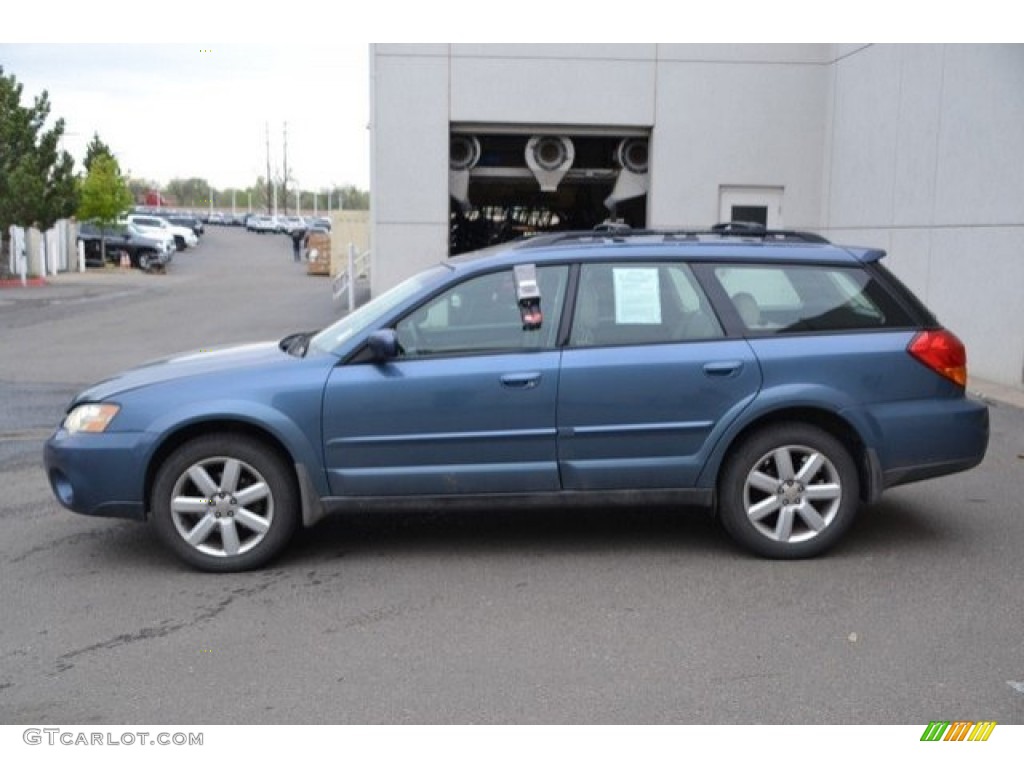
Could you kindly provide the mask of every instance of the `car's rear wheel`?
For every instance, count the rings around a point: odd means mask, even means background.
[[[831,548],[841,537],[853,521],[859,504],[859,482],[856,466],[850,453],[837,438],[817,427],[799,422],[770,425],[752,434],[739,444],[727,462],[719,485],[719,515],[725,529],[740,545],[762,556],[781,559],[813,557]]]
[[[158,534],[181,559],[200,570],[222,572],[241,571],[261,567],[282,551],[296,529],[299,517],[298,495],[293,477],[282,457],[263,443],[248,437],[229,434],[215,434],[194,439],[179,447],[162,464],[156,476],[151,501],[152,519]]]

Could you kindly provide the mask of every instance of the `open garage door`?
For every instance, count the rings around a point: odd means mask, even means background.
[[[531,234],[563,230],[587,230],[610,220],[638,228],[646,227],[649,180],[649,132],[633,130],[505,129],[493,127],[452,129],[450,137],[450,256]]]

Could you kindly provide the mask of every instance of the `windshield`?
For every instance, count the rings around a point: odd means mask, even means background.
[[[440,276],[448,273],[448,269],[442,266],[438,266],[410,278],[347,315],[337,322],[323,330],[311,339],[309,346],[319,351],[331,353],[340,345],[358,332],[371,326],[380,318],[433,282],[437,281]]]

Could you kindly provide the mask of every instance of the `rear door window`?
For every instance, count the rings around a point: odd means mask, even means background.
[[[723,336],[723,330],[687,265],[682,263],[600,263],[582,265],[570,340],[570,346],[579,347],[666,343],[717,338]]]
[[[743,326],[748,332],[769,334],[907,327],[914,325],[907,313],[869,272],[860,268],[817,265],[718,265],[713,271]]]

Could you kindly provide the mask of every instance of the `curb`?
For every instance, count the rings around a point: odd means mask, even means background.
[[[33,287],[41,287],[49,285],[48,281],[44,278],[40,277],[27,278],[23,285],[21,278],[4,279],[0,279],[0,289],[10,288]]]
[[[1024,409],[1024,388],[1004,385],[980,379],[971,378],[968,383],[967,390],[968,394],[973,395],[987,402],[1001,404]]]

